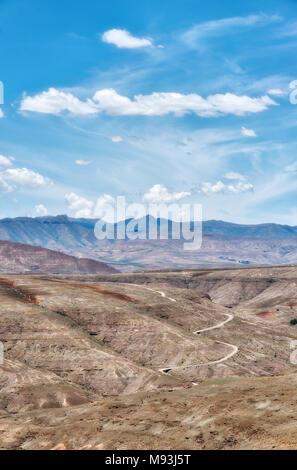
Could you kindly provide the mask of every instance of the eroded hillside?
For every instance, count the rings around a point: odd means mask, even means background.
[[[2,448],[82,448],[247,448],[251,445],[261,448],[292,446],[295,441],[289,427],[293,424],[292,384],[296,383],[296,371],[290,361],[290,343],[297,338],[297,327],[289,323],[297,314],[297,268],[283,268],[170,272],[81,276],[3,276],[0,280],[0,341],[4,342],[5,360],[0,369],[0,435]],[[286,442],[284,424],[287,419],[289,436]],[[260,443],[256,436],[261,433],[266,436]],[[261,416],[264,421],[259,428],[256,420]]]

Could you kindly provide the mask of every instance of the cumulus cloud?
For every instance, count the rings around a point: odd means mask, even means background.
[[[153,46],[151,40],[146,38],[140,38],[133,36],[129,31],[122,29],[112,29],[107,31],[102,35],[102,39],[104,43],[112,44],[119,48],[134,49]]]
[[[114,213],[112,209],[110,212],[110,208],[113,208],[115,203],[115,199],[111,196],[107,194],[105,194],[97,199],[94,209],[93,214],[95,217],[102,218],[107,222],[111,223],[115,222],[114,217]]]
[[[38,173],[33,171],[26,168],[15,168],[11,169],[8,169],[2,172],[0,175],[5,181],[17,187],[37,188],[42,186],[51,185],[52,181],[48,178]]]
[[[161,116],[169,113],[173,113],[177,116],[182,116],[188,113],[193,112],[202,117],[210,117],[231,114],[242,116],[248,113],[257,113],[265,110],[270,106],[278,104],[266,95],[259,98],[252,98],[248,96],[238,96],[230,93],[211,95],[204,99],[199,94],[161,93],[156,92],[149,95],[136,95],[133,100],[118,94],[114,89],[105,89],[96,92],[93,98],[97,105],[99,111],[112,115],[132,115]]]
[[[149,190],[145,195],[144,193],[143,200],[144,202],[153,203],[170,203],[178,201],[182,199],[191,195],[191,193],[189,192],[176,192],[170,193],[166,187],[160,184],[157,184],[152,187]]]
[[[73,192],[72,192],[65,195],[65,198],[68,204],[68,207],[71,212],[73,212],[74,216],[79,218],[82,217],[88,218],[90,217],[103,218],[106,214],[107,209],[114,206],[115,200],[111,195],[106,194],[98,198],[95,202],[80,196]],[[115,220],[107,220],[112,222]]]
[[[63,112],[67,111],[72,114],[77,115],[89,115],[96,114],[98,111],[93,101],[89,99],[85,102],[80,100],[72,94],[60,91],[54,88],[50,88],[50,89],[34,96],[35,97],[24,96],[21,102],[20,111],[27,111],[57,115]]]
[[[4,118],[4,114],[1,108],[0,109],[0,118]]]
[[[130,115],[157,116],[161,116],[172,113],[178,116],[183,116],[188,113],[192,112],[202,117],[213,117],[231,114],[241,116],[252,113],[257,113],[266,110],[270,106],[278,104],[266,95],[256,98],[252,98],[245,95],[239,96],[231,93],[210,95],[206,99],[195,93],[189,94],[159,92],[155,92],[149,95],[136,95],[133,99],[120,95],[113,89],[103,89],[96,92],[92,99],[88,99],[86,102],[81,101],[70,93],[61,92],[52,88],[48,91],[32,97],[25,97],[22,102],[20,107],[21,111],[29,111],[52,114],[59,114],[66,111],[75,115],[92,115],[103,112],[110,115],[121,116]]]
[[[37,172],[30,170],[26,168],[11,168],[15,159],[12,156],[8,157],[0,154],[0,192],[9,192],[17,190],[21,188],[39,188],[43,186],[49,186],[53,184],[52,180],[42,175]]]
[[[124,139],[120,136],[111,136],[109,137],[111,141],[115,143],[119,143],[123,142]]]
[[[257,136],[256,132],[252,129],[249,129],[243,126],[241,128],[241,134],[248,137],[255,137]]]
[[[7,156],[0,155],[0,168],[6,167],[10,167],[11,166],[14,159],[13,157],[5,157]]]
[[[47,209],[43,204],[40,204],[35,206],[35,211],[37,215],[39,215],[44,216],[48,214],[48,210]]]
[[[211,195],[209,194],[226,193],[240,193],[253,191],[253,185],[249,183],[239,182],[235,184],[226,184],[221,181],[216,182],[218,183],[213,184],[209,182],[202,183],[201,190],[204,194]]]
[[[76,193],[72,192],[65,195],[65,198],[68,203],[69,207],[70,210],[74,212],[75,217],[79,217],[77,218],[84,217],[91,217],[94,204],[93,202],[83,197],[79,196]]]
[[[84,166],[90,165],[92,162],[92,160],[76,160],[75,162],[77,165]]]

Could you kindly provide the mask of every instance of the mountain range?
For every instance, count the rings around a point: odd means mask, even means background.
[[[183,240],[137,240],[98,240],[93,233],[97,219],[79,219],[71,218],[65,215],[32,218],[28,217],[8,218],[0,220],[0,239],[54,250],[77,257],[82,257],[101,261],[124,271],[151,269],[175,269],[222,266],[269,265],[297,264],[297,226],[291,226],[268,223],[256,225],[245,225],[213,220],[203,222],[203,241],[201,249],[194,251],[184,251],[183,246]],[[158,226],[168,222],[163,219],[157,219]],[[170,221],[169,227],[173,225]]]

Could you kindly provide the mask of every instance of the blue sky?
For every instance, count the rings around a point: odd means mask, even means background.
[[[96,2],[92,0],[70,1],[0,0],[1,75],[5,93],[0,122],[0,217],[67,214],[73,216],[95,217],[103,203],[124,194],[129,202],[153,201],[202,203],[205,219],[218,219],[243,223],[275,222],[297,225],[297,106],[291,103],[294,90],[289,88],[291,82],[297,79],[297,1],[251,1],[241,2],[213,0],[207,4],[199,0],[125,1]]]

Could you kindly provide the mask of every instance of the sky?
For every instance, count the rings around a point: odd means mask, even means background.
[[[118,196],[125,196],[128,203],[202,203],[203,218],[250,224],[272,222],[297,226],[297,80],[297,1],[248,1],[152,0],[71,1],[67,0],[0,0],[0,76],[4,89],[4,103],[0,105],[0,217],[35,216],[66,214],[73,217],[98,217],[103,206]]]

